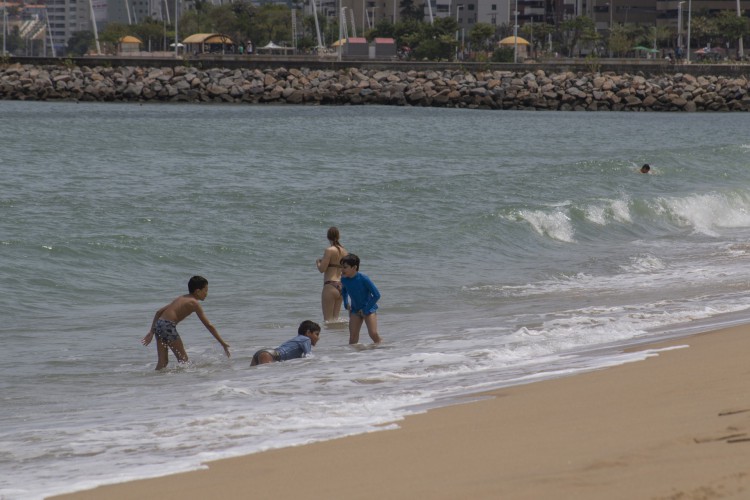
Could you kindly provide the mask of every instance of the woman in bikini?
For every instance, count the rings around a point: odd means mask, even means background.
[[[347,255],[347,251],[339,242],[340,233],[337,227],[330,227],[327,233],[327,237],[331,246],[325,249],[323,257],[316,260],[317,269],[324,275],[324,284],[321,296],[322,306],[324,321],[334,321],[338,319],[343,299],[341,295],[341,259]]]

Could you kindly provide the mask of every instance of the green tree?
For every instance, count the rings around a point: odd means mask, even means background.
[[[738,17],[735,12],[729,11],[721,11],[717,17],[716,22],[718,29],[724,36],[726,40],[733,44],[738,44],[738,40],[742,37],[746,36],[750,31],[750,26],[746,17]]]
[[[664,42],[673,38],[674,33],[672,29],[666,26],[651,26],[646,28],[639,38],[637,39],[637,43],[648,47],[658,48]]]
[[[501,62],[503,63],[514,62],[515,52],[513,47],[499,47],[494,50],[492,57],[492,62]]]
[[[25,40],[21,37],[20,32],[19,26],[14,26],[9,32],[6,36],[5,47],[8,52],[13,53],[20,55],[26,50],[26,44]]]
[[[419,60],[423,59],[436,60],[445,60],[452,59],[455,53],[457,42],[453,36],[442,35],[434,38],[421,40],[414,50],[414,56]]]
[[[238,38],[241,39],[247,38],[252,33],[252,25],[253,19],[257,13],[258,8],[249,2],[240,2],[231,3],[233,11],[236,17],[236,28],[237,32],[233,34]],[[312,31],[309,32],[314,34],[314,21],[313,16],[308,16],[312,23]],[[303,27],[307,21],[306,18],[303,22]]]
[[[407,46],[414,48],[423,40],[440,34],[439,30],[428,33],[424,30],[431,30],[429,23],[425,23],[414,19],[403,19],[395,24],[387,20],[378,21],[373,29],[367,31],[365,35],[369,41],[377,37],[387,37],[394,38],[398,46]]]
[[[613,27],[612,31],[611,31],[607,42],[608,48],[614,56],[622,56],[631,50],[634,43],[627,27],[618,25]]]
[[[450,16],[451,17],[436,18],[433,24],[423,23],[425,36],[430,37],[444,35],[455,36],[455,35],[459,28],[458,23],[454,17]]]
[[[598,39],[598,35],[596,31],[594,22],[590,17],[584,16],[580,16],[564,21],[561,24],[563,39],[567,55],[572,56],[579,41],[594,41]]]
[[[693,16],[691,22],[691,45],[694,47],[704,46],[711,42],[712,39],[720,35],[715,19],[713,19],[707,16]]]
[[[376,23],[373,29],[369,30],[366,35],[369,40],[373,39],[376,37],[391,37],[396,38],[396,34],[395,25],[388,20],[382,19]]]
[[[210,32],[214,32],[226,34],[233,34],[238,32],[238,19],[234,11],[234,6],[229,3],[228,3],[214,7],[210,20]],[[288,8],[286,11],[289,12]]]
[[[339,39],[339,24],[337,20],[333,20],[325,23],[321,28],[322,30],[322,35],[324,43],[329,45]]]
[[[298,50],[303,51],[303,52],[317,47],[317,39],[307,35],[300,37],[297,41],[297,46]]]
[[[495,34],[495,29],[493,25],[486,23],[476,23],[469,32],[469,38],[472,49],[476,50],[487,49],[491,46],[491,40]]]
[[[149,47],[153,50],[161,50],[165,51],[170,49],[164,46],[164,24],[161,22],[148,17],[141,23],[131,26],[132,34],[138,37],[143,43],[143,50],[147,50]]]
[[[408,40],[419,39],[423,30],[427,28],[428,24],[425,24],[424,22],[412,19],[405,19],[393,25],[392,35],[387,35],[394,38],[398,46],[409,45]]]
[[[67,53],[78,56],[84,56],[94,44],[94,34],[90,31],[77,31],[73,32],[67,43]]]
[[[454,17],[436,18],[432,24],[414,20],[405,20],[392,27],[392,35],[396,40],[397,45],[401,46],[405,45],[413,49],[413,57],[420,59],[438,60],[443,59],[451,59],[455,53],[456,45],[455,35],[458,25]],[[389,29],[387,25],[379,25],[375,27]]]
[[[522,34],[531,44],[533,49],[544,49],[549,36],[556,31],[556,27],[554,25],[545,23],[529,23],[524,25],[520,28]]]
[[[179,25],[179,29],[183,39],[192,34],[201,33],[220,32],[216,27],[214,22],[215,12],[218,7],[201,0],[197,0],[194,5],[194,8],[185,12],[180,16]]]
[[[109,22],[103,30],[99,32],[99,36],[100,44],[104,52],[114,54],[117,50],[117,45],[120,39],[125,36],[131,34],[131,27],[120,23]],[[167,34],[169,35],[173,41],[174,35],[173,30]]]
[[[400,0],[400,8],[399,12],[401,20],[406,19],[421,20],[424,18],[424,14],[422,8],[415,5],[414,0]]]

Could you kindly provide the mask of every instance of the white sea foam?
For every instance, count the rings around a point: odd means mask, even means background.
[[[585,209],[586,217],[587,219],[597,224],[601,225],[605,225],[607,222],[607,216],[606,207],[599,205],[590,205]]]
[[[610,205],[610,209],[613,215],[613,217],[616,221],[625,222],[631,222],[632,220],[629,207],[629,199],[618,199],[612,201]]]
[[[664,270],[666,265],[662,260],[655,256],[650,254],[646,254],[644,255],[638,255],[630,258],[630,264],[621,266],[621,269],[627,273],[631,272],[638,273],[651,273]]]
[[[718,236],[717,229],[722,228],[750,227],[750,198],[736,193],[721,194],[717,193],[709,193],[676,198],[661,198],[660,203],[668,213],[672,214],[682,223],[691,227],[696,231],[711,236]]]
[[[536,232],[543,236],[547,236],[553,239],[565,242],[574,242],[574,229],[570,218],[561,208],[552,212],[547,212],[539,210],[519,210],[518,216],[530,224]]]

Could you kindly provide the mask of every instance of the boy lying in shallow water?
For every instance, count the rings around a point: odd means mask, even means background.
[[[310,320],[305,320],[298,326],[298,335],[274,349],[260,349],[254,354],[251,362],[251,366],[275,362],[304,357],[309,354],[319,339],[321,328],[318,324]]]

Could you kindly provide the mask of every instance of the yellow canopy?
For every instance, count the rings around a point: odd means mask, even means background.
[[[142,44],[142,41],[136,37],[132,36],[123,36],[119,41],[119,43],[127,43]]]
[[[516,41],[515,37],[511,36],[510,36],[503,39],[498,42],[499,45],[515,45]],[[517,44],[520,45],[531,45],[528,41],[523,38],[519,37],[517,37]]]
[[[229,44],[233,45],[235,43],[228,36],[219,34],[215,34],[205,40],[205,43],[212,44]]]
[[[227,36],[220,33],[198,33],[189,36],[181,41],[185,44],[200,44],[204,43],[209,44],[228,44],[233,45],[234,43],[231,38]]]

